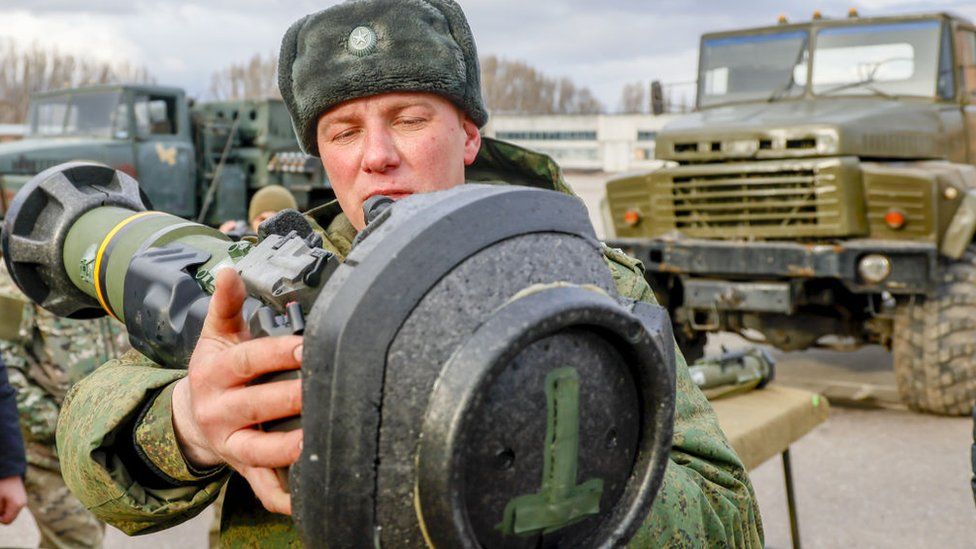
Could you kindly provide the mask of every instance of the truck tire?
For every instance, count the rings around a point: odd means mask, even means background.
[[[913,301],[900,306],[895,313],[892,350],[895,376],[901,398],[911,409],[923,412],[946,415],[967,415],[972,411],[976,397],[976,246],[971,245],[959,260],[940,259],[938,274],[940,278],[934,297],[917,296]]]

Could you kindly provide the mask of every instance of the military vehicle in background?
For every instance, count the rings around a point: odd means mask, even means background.
[[[209,102],[190,104],[181,88],[139,85],[121,85],[69,89],[33,95],[27,122],[27,134],[24,140],[0,144],[0,219],[17,189],[42,170],[70,160],[98,161],[138,178],[153,208],[214,225],[227,219],[246,219],[249,198],[258,188],[274,183],[290,189],[304,209],[329,200],[334,196],[319,160],[301,153],[283,102],[275,99]]]
[[[860,18],[853,12],[845,19],[816,18],[807,22],[708,34],[701,37],[696,111],[668,125],[656,137],[656,157],[672,163],[649,174],[622,177],[607,183],[607,205],[614,243],[644,260],[648,277],[671,312],[680,343],[691,356],[700,355],[706,332],[732,331],[787,351],[819,346],[844,347],[876,342],[892,349],[899,393],[912,409],[945,414],[970,413],[976,391],[976,169],[976,27],[952,14]]]

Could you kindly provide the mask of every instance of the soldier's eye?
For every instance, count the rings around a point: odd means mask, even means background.
[[[337,142],[347,142],[354,138],[359,131],[355,129],[348,129],[337,133],[334,137],[333,135],[332,141]]]
[[[426,121],[422,118],[416,117],[402,117],[396,120],[396,124],[402,127],[409,128],[414,128],[422,125]]]

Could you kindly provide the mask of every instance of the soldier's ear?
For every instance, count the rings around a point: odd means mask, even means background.
[[[478,127],[468,116],[464,116],[461,123],[463,129],[465,133],[465,153],[464,158],[465,166],[471,165],[476,158],[481,146],[481,135]]]

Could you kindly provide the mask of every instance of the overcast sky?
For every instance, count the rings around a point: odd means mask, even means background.
[[[737,2],[708,0],[461,0],[476,38],[481,55],[496,54],[506,58],[524,60],[554,76],[570,76],[580,85],[589,86],[611,111],[618,107],[621,87],[628,82],[655,79],[672,82],[694,80],[699,35],[704,32],[775,23],[779,13],[794,21],[808,20],[815,8],[828,16],[843,17],[852,6],[865,16],[947,10],[976,20],[976,1],[935,3],[904,0],[823,1],[814,3],[791,0],[761,0]],[[111,61],[125,61],[147,67],[160,84],[179,85],[198,97],[206,96],[211,72],[233,62],[244,61],[256,53],[277,53],[281,36],[293,20],[338,2],[299,0],[0,0],[0,35],[24,44],[36,43]]]

